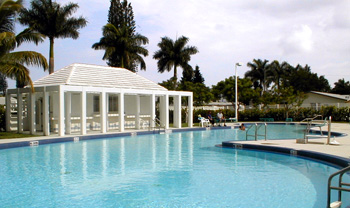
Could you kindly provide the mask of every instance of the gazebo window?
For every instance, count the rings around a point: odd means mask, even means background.
[[[95,113],[99,113],[100,111],[100,99],[98,95],[94,95],[93,98],[93,112]]]
[[[117,112],[118,110],[118,97],[116,96],[110,95],[109,98],[109,105],[108,103],[109,107],[108,105],[109,109],[109,112]]]

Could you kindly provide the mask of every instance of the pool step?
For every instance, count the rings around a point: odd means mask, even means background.
[[[330,204],[330,208],[339,208],[341,206],[342,202],[340,201],[336,201],[334,202],[333,202]]]
[[[306,137],[311,138],[328,138],[328,136],[324,135],[305,135]]]

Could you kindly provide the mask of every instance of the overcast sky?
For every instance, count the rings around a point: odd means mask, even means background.
[[[328,79],[331,86],[339,79],[345,78],[346,82],[350,80],[350,0],[344,0],[249,0],[218,0],[214,1],[202,0],[130,0],[134,13],[138,33],[148,37],[149,43],[146,47],[149,52],[149,56],[144,58],[147,67],[146,71],[138,71],[139,74],[157,83],[168,79],[173,75],[173,71],[161,74],[157,72],[157,61],[152,58],[154,53],[158,48],[157,43],[165,36],[175,39],[183,35],[190,39],[189,45],[198,47],[199,53],[192,56],[190,63],[194,68],[197,64],[205,80],[205,84],[210,87],[220,81],[234,74],[234,66],[236,62],[242,62],[243,66],[238,68],[238,76],[243,77],[245,72],[250,69],[245,65],[255,59],[266,59],[270,61],[277,60],[281,62],[286,61],[295,66],[299,64],[304,65],[308,64],[313,72],[324,76]],[[71,0],[81,6],[75,14],[84,16],[89,22],[87,26],[80,30],[80,36],[78,40],[66,39],[55,39],[55,71],[73,63],[82,63],[102,65],[108,65],[101,59],[105,51],[97,51],[90,48],[94,43],[98,42],[102,35],[102,27],[106,24],[110,0]],[[49,53],[49,40],[47,40],[38,46],[25,44],[18,49],[22,50],[34,50],[40,52],[48,59]],[[31,68],[31,76],[34,81],[49,74],[38,68]],[[70,0],[56,0],[61,4],[66,4]],[[13,81],[9,81],[9,89],[15,86]],[[182,70],[178,70],[178,77],[182,77]],[[25,0],[25,5],[29,4],[29,0]],[[18,32],[23,28],[17,27]]]

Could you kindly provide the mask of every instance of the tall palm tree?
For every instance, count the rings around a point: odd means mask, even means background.
[[[283,81],[283,80],[291,69],[291,65],[286,62],[278,63],[280,62],[276,60],[272,62],[269,67],[270,68],[271,76],[272,74],[271,78],[274,83],[274,86],[272,87],[276,87],[279,91],[281,85]]]
[[[251,70],[246,72],[245,75],[245,77],[250,78],[254,84],[255,89],[256,88],[258,87],[262,89],[262,93],[267,90],[269,84],[268,79],[269,81],[268,77],[270,76],[269,66],[268,63],[269,61],[265,59],[263,62],[261,59],[254,59],[253,62],[250,62],[246,65],[251,68]]]
[[[21,11],[19,20],[21,24],[28,26],[31,30],[36,31],[44,35],[49,38],[50,43],[49,66],[49,72],[50,74],[54,72],[54,38],[71,38],[76,39],[80,36],[78,30],[86,26],[88,21],[82,17],[77,18],[73,17],[69,17],[79,8],[78,4],[73,3],[69,3],[63,6],[51,0],[32,0],[30,9],[22,9]]]
[[[146,65],[141,55],[146,56],[148,55],[148,50],[142,46],[148,43],[148,38],[137,33],[133,35],[129,33],[129,27],[125,25],[119,28],[115,27],[113,24],[109,23],[103,27],[103,36],[98,43],[93,44],[92,48],[96,50],[106,50],[102,60],[108,60],[108,65],[116,67],[120,67],[128,69],[132,71],[136,70],[135,64],[140,64],[141,70],[146,70]]]
[[[16,36],[13,31],[14,31],[14,25],[15,17],[17,13],[22,7],[22,0],[15,1],[9,0],[0,0],[0,71],[6,76],[17,80],[18,83],[29,83],[33,89],[32,81],[29,75],[29,70],[25,65],[34,65],[42,67],[46,70],[47,68],[47,63],[45,57],[39,53],[32,51],[22,51],[12,52],[15,48],[19,46],[24,42],[32,42],[37,43],[44,40],[40,34],[34,33],[30,30],[25,30]]]
[[[182,36],[174,42],[173,40],[167,37],[163,37],[158,44],[159,50],[155,52],[153,58],[158,60],[158,72],[162,73],[166,71],[170,71],[174,68],[174,74],[173,78],[177,81],[177,67],[179,66],[185,70],[187,68],[192,68],[188,63],[191,59],[191,55],[198,53],[198,49],[193,46],[186,46],[189,40],[186,36]]]

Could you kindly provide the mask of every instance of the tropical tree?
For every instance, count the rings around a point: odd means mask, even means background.
[[[133,64],[137,63],[141,65],[141,69],[146,69],[146,65],[141,55],[146,56],[148,55],[148,50],[141,46],[148,43],[148,39],[140,34],[130,35],[128,26],[124,26],[118,29],[114,24],[109,23],[103,27],[103,36],[98,43],[93,44],[92,48],[96,50],[106,50],[102,60],[109,60],[108,65],[116,67],[120,67],[128,69],[132,71],[136,71]]]
[[[280,63],[279,61],[275,60],[269,66],[271,77],[270,75],[271,80],[274,84],[272,88],[277,88],[278,91],[283,83],[283,81],[291,67],[289,63],[285,62]]]
[[[194,82],[194,77],[195,73],[193,69],[191,67],[187,67],[187,68],[183,70],[182,77],[180,83],[189,82]]]
[[[194,71],[194,75],[193,82],[196,83],[200,83],[204,84],[205,79],[204,78],[201,73],[199,69],[199,67],[197,64]]]
[[[31,79],[29,75],[29,70],[26,66],[30,65],[34,65],[47,69],[47,63],[45,57],[39,53],[32,51],[20,51],[12,52],[15,48],[19,46],[24,42],[33,42],[36,44],[44,40],[40,34],[34,33],[31,30],[27,29],[20,33],[16,36],[14,33],[15,16],[22,7],[22,1],[0,0],[0,72],[10,78],[16,79],[18,84],[19,82],[22,87],[27,83],[33,87]]]
[[[209,103],[214,98],[209,87],[202,83],[197,83],[186,81],[180,85],[178,89],[181,90],[185,91],[189,91],[193,92],[193,104],[196,106],[200,106],[204,104]]]
[[[302,92],[293,90],[293,87],[286,87],[275,91],[274,95],[275,103],[280,104],[284,104],[285,111],[286,115],[285,115],[287,119],[289,116],[289,112],[293,107],[298,106],[298,107],[301,106],[301,105],[306,98],[306,94]]]
[[[32,0],[31,3],[31,9],[26,9],[24,8],[21,10],[19,19],[20,23],[27,26],[32,30],[37,32],[49,38],[50,43],[49,62],[49,72],[50,74],[54,72],[54,39],[59,38],[70,38],[77,39],[79,36],[79,29],[85,27],[87,24],[87,20],[82,17],[75,18],[70,16],[80,7],[75,3],[69,3],[63,6],[56,2],[51,0]]]
[[[230,102],[231,102],[233,106],[235,102],[235,78],[236,77],[232,76],[230,77],[225,79],[212,86],[212,92],[216,100],[219,100],[223,98]],[[238,79],[237,81],[238,89],[238,101],[247,105],[251,101],[256,101],[258,97],[259,97],[257,92],[260,92],[253,89],[253,84],[250,79],[246,78],[242,79]]]
[[[109,10],[108,18],[108,22],[103,28],[103,36],[98,43],[93,44],[92,48],[96,50],[106,50],[102,60],[107,60],[107,65],[115,67],[122,67],[130,70],[130,71],[136,72],[139,64],[141,70],[146,70],[146,65],[144,61],[142,56],[148,56],[148,50],[142,46],[148,44],[148,38],[136,32],[136,24],[134,20],[134,16],[133,11],[131,4],[126,1],[120,2],[120,0],[111,0],[111,4]]]
[[[257,88],[258,88],[262,89],[261,93],[263,94],[267,89],[269,85],[269,78],[270,74],[268,60],[265,59],[263,62],[261,59],[254,59],[253,62],[250,62],[246,65],[251,68],[251,70],[246,72],[245,75],[245,77],[251,79],[252,83],[253,82],[255,90]]]
[[[350,83],[349,81],[345,81],[344,78],[343,79],[339,79],[338,81],[334,83],[334,87],[331,91],[331,93],[333,93],[345,95],[350,95]]]
[[[191,59],[191,55],[198,53],[197,47],[191,46],[185,46],[189,41],[188,37],[182,36],[174,42],[173,40],[167,37],[163,37],[158,44],[159,50],[155,52],[153,58],[158,60],[158,72],[162,73],[166,71],[170,71],[174,68],[174,75],[173,77],[176,82],[177,78],[177,67],[181,67],[184,71],[188,68],[192,68],[188,63]]]
[[[329,92],[330,90],[330,86],[327,79],[323,76],[318,76],[317,73],[313,73],[311,72],[311,68],[309,65],[305,65],[304,67],[298,64],[295,68],[293,68],[285,78],[284,83],[284,87],[287,87],[292,86],[295,91],[306,92],[314,91]]]
[[[123,0],[123,2],[120,2],[120,0],[111,0],[111,4],[109,9],[108,18],[108,23],[113,24],[116,28],[120,28],[125,26],[127,27],[129,31],[128,32],[131,36],[135,34],[136,30],[136,24],[134,18],[133,9],[131,5],[127,0]]]
[[[8,86],[6,78],[6,76],[0,72],[0,93],[3,95],[7,94],[6,93],[7,88]]]

